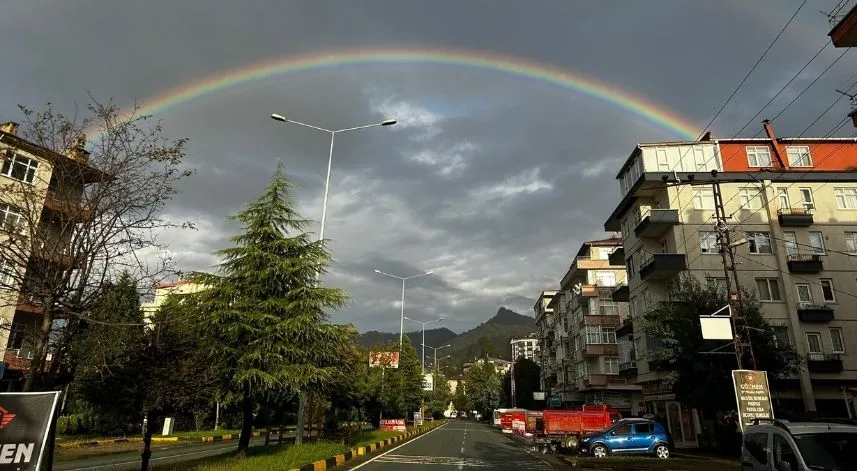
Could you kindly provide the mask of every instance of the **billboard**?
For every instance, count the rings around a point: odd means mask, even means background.
[[[381,419],[380,422],[380,429],[387,431],[395,431],[406,432],[407,430],[405,419]]]
[[[423,390],[426,391],[433,391],[433,374],[429,373],[428,374],[424,374],[423,379]]]
[[[746,426],[752,425],[753,418],[761,418],[774,419],[772,403],[766,371],[742,370],[733,370],[732,374],[738,408],[739,422],[742,432]]]
[[[369,367],[395,368],[399,368],[399,352],[369,351]]]
[[[60,392],[52,392],[24,393],[0,393],[0,453],[0,471],[35,471],[39,470],[45,458],[45,452],[52,453],[47,448],[48,437]]]

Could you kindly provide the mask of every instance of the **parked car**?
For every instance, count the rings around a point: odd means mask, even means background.
[[[587,454],[598,458],[602,458],[612,454],[640,454],[653,455],[659,458],[666,459],[670,457],[674,447],[674,443],[670,433],[659,423],[650,419],[638,418],[630,418],[619,420],[608,427],[598,432],[586,435],[581,438],[578,450],[582,454]]]
[[[854,452],[857,447],[857,426],[835,422],[790,422],[782,420],[757,420],[744,431],[742,451],[742,471],[749,471],[841,471],[857,469],[857,456]]]

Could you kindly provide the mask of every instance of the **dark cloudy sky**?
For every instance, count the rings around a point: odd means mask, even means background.
[[[200,231],[163,234],[184,270],[208,268],[217,261],[210,255],[235,231],[223,219],[261,191],[280,157],[297,186],[294,195],[305,215],[319,221],[328,145],[327,135],[269,119],[271,112],[328,128],[344,128],[396,117],[399,125],[344,134],[337,142],[326,232],[336,259],[329,282],[350,292],[352,306],[332,315],[336,321],[355,322],[360,329],[398,330],[400,283],[373,273],[375,268],[406,277],[432,269],[436,273],[409,284],[406,307],[410,316],[426,319],[447,315],[447,326],[459,332],[488,319],[501,304],[529,315],[538,292],[557,285],[582,240],[604,237],[603,223],[620,196],[614,174],[637,142],[682,138],[644,117],[571,90],[527,78],[475,68],[416,63],[366,64],[301,71],[218,91],[157,113],[173,137],[189,137],[188,163],[199,170],[168,209],[170,217],[197,221]],[[0,121],[19,119],[17,103],[37,106],[49,100],[68,113],[87,102],[87,92],[124,105],[226,71],[277,58],[357,49],[466,50],[488,55],[501,54],[586,75],[671,110],[700,131],[800,4],[799,0],[721,0],[717,2],[578,0],[338,0],[148,0],[0,1]],[[838,0],[810,0],[712,128],[717,136],[730,137],[829,40],[827,18],[817,11],[832,8]],[[855,56],[847,54],[774,123],[780,136],[797,135],[855,79]],[[829,46],[745,132],[755,134],[762,118],[774,116],[844,51]],[[823,135],[849,110],[843,99],[809,133]]]

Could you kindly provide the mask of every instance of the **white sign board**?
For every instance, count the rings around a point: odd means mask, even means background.
[[[433,391],[433,374],[429,373],[424,375],[423,380],[423,390],[426,391]]]
[[[733,338],[731,319],[727,317],[700,317],[700,322],[703,340],[732,340]]]

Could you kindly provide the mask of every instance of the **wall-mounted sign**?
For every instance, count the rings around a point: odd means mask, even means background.
[[[0,393],[0,471],[36,471],[40,469],[47,450],[48,438],[60,392],[18,393]]]

